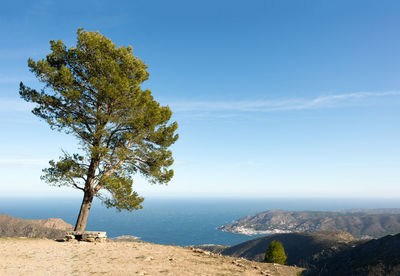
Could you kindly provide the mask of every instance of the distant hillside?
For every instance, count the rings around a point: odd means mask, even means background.
[[[346,248],[362,243],[350,234],[342,231],[322,231],[324,232],[304,233],[294,233],[276,234],[263,237],[244,242],[234,246],[222,250],[221,254],[237,257],[242,257],[249,260],[263,261],[265,252],[270,242],[274,240],[280,241],[283,245],[287,256],[287,263],[290,265],[295,265],[307,268],[319,259],[323,259],[329,256],[332,256]]]
[[[0,214],[0,237],[19,237],[42,238],[46,238],[55,239],[64,238],[66,230],[72,230],[73,226],[58,218],[41,219],[35,220],[30,220],[12,217],[4,214]]]
[[[396,234],[400,232],[400,209],[373,209],[369,210],[361,209],[346,210],[331,212],[309,211],[294,211],[272,210],[245,217],[238,220],[231,224],[219,227],[220,230],[229,232],[245,234],[261,234],[280,233],[303,232],[310,232],[330,230],[340,230],[348,232],[358,238],[366,239],[371,238],[377,238],[391,234]]]
[[[385,208],[367,209],[357,208],[354,208],[350,209],[339,210],[336,212],[345,213],[356,213],[375,214],[400,214],[400,209],[398,208]]]
[[[386,236],[379,239],[365,240],[361,241],[356,239],[349,234],[341,231],[322,231],[324,232],[304,233],[294,233],[276,234],[251,240],[222,250],[221,254],[237,257],[242,257],[250,260],[263,261],[265,251],[272,240],[278,240],[283,244],[287,257],[287,261],[288,265],[294,265],[303,267],[307,269],[302,275],[312,276],[317,275],[338,276],[357,275],[380,276],[387,275],[396,276],[400,275],[400,234]]]
[[[330,258],[322,259],[315,263],[313,269],[301,275],[331,275],[333,276],[340,275],[344,276],[349,275],[366,275],[373,276],[387,275],[396,276],[400,275],[400,234],[395,235],[389,235],[379,239],[376,239],[366,242],[355,247],[349,247]]]

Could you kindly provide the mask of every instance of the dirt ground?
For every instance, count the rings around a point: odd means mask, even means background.
[[[11,238],[0,238],[0,275],[221,275],[296,275],[301,269],[282,265],[251,262],[246,260],[194,251],[193,249],[140,242],[112,242],[98,243],[76,242],[57,242],[53,240],[43,239]]]

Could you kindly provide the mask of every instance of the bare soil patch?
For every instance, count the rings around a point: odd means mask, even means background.
[[[0,238],[0,275],[221,275],[297,275],[301,268],[273,264],[259,263],[231,257],[217,255],[181,247],[154,244],[142,242],[114,242],[98,243],[76,242],[57,242],[53,240],[43,239],[13,238]]]

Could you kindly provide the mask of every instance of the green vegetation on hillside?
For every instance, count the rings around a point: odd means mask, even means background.
[[[270,263],[286,264],[286,261],[287,257],[284,250],[282,243],[278,241],[274,240],[270,242],[270,243],[267,250],[266,251],[264,261]]]

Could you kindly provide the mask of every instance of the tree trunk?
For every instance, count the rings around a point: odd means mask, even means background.
[[[75,227],[74,231],[84,231],[86,227],[89,213],[92,203],[94,197],[92,192],[90,191],[85,191],[79,214]]]

